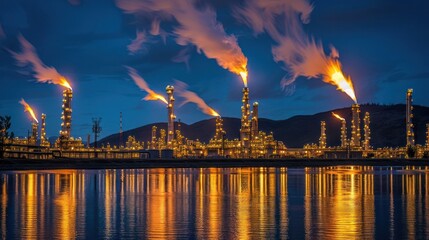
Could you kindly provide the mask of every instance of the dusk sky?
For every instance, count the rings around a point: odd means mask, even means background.
[[[228,43],[235,38],[237,45],[248,61],[249,83],[251,102],[258,101],[260,105],[260,117],[281,120],[297,115],[307,115],[338,108],[351,106],[353,100],[334,86],[323,81],[321,76],[310,78],[300,75],[283,90],[281,83],[283,78],[290,79],[293,74],[287,64],[273,57],[273,51],[280,42],[267,31],[260,31],[240,17],[239,11],[247,8],[252,1],[221,0],[217,1],[165,1],[174,3],[168,11],[152,11],[145,5],[133,12],[129,9],[149,1],[126,0],[2,0],[0,6],[0,115],[12,115],[12,130],[18,136],[27,136],[27,131],[31,126],[30,118],[19,103],[22,98],[34,108],[39,120],[41,112],[47,114],[47,137],[59,135],[63,86],[38,82],[31,66],[20,66],[11,52],[19,53],[23,50],[19,39],[24,38],[33,45],[41,61],[48,67],[53,67],[70,81],[74,94],[73,103],[72,136],[85,138],[91,131],[92,117],[102,117],[102,137],[119,131],[119,113],[123,112],[123,129],[127,130],[155,122],[167,122],[166,105],[160,101],[148,101],[142,100],[147,94],[138,87],[128,73],[127,67],[133,67],[153,91],[165,95],[165,87],[179,80],[189,85],[188,90],[195,92],[211,107],[224,117],[240,117],[242,81],[238,75],[228,70],[219,61],[221,51],[216,50],[209,53],[203,46],[213,47],[207,41]],[[331,45],[337,49],[344,73],[352,79],[359,104],[372,103],[389,104],[404,103],[406,90],[414,88],[414,104],[427,105],[429,98],[427,91],[429,87],[429,1],[419,0],[357,0],[353,1],[335,0],[313,1],[286,0],[282,2],[307,2],[310,9],[297,5],[308,11],[306,18],[300,10],[287,12],[291,16],[272,20],[281,33],[288,38],[290,24],[297,24],[309,39],[314,38],[316,42],[322,44],[325,54],[329,57]],[[180,106],[183,99],[176,95],[176,116],[183,122],[190,124],[211,117],[199,110],[195,104],[190,103]],[[187,12],[188,7],[193,9],[195,14],[206,19],[188,19],[193,16]],[[206,23],[216,29],[197,29]],[[240,51],[234,48],[229,54],[241,55]],[[299,20],[293,23],[286,21],[293,16]],[[157,20],[160,24],[157,30]]]

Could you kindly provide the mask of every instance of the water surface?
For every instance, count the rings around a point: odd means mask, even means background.
[[[109,239],[114,238],[195,238],[204,239],[217,238],[240,239],[254,238],[263,239],[281,238],[316,239],[418,238],[429,239],[429,168],[409,167],[405,168],[375,167],[350,167],[297,168],[228,168],[190,169],[136,169],[114,170],[65,170],[0,172],[0,238],[39,238],[43,239],[58,238],[64,239],[77,238]]]

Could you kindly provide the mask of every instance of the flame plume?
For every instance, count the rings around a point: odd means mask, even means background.
[[[334,113],[333,111],[332,114],[332,115],[338,119],[342,121],[345,121],[345,119],[340,116],[339,115]]]
[[[165,103],[165,104],[169,104],[168,103],[164,96],[158,94],[151,89],[149,87],[146,81],[139,75],[135,69],[130,67],[125,67],[128,69],[128,73],[138,87],[142,90],[147,92],[148,94],[147,96],[142,99],[147,100],[159,100]]]
[[[204,100],[200,98],[197,94],[188,90],[187,89],[188,85],[186,83],[176,80],[175,83],[175,88],[178,95],[186,99],[185,100],[181,105],[183,105],[182,106],[187,103],[190,102],[197,104],[198,108],[202,110],[203,113],[216,117],[220,116],[217,112],[207,105]]]
[[[317,42],[306,34],[303,29],[302,24],[309,22],[310,15],[313,10],[313,4],[308,0],[269,1],[265,0],[246,0],[244,8],[241,6],[235,7],[235,17],[240,21],[252,28],[256,34],[265,32],[277,43],[272,48],[272,53],[275,61],[284,63],[285,68],[288,72],[288,76],[284,77],[281,82],[283,88],[293,83],[297,78],[301,76],[309,78],[323,78],[323,81],[336,86],[338,90],[344,92],[357,104],[357,100],[351,79],[342,73],[341,66],[338,60],[339,56],[338,52],[332,47],[330,56],[325,54],[322,44]]]
[[[324,81],[332,84],[338,87],[337,88],[337,89],[345,93],[357,104],[357,98],[356,98],[354,89],[352,81],[349,77],[345,77],[343,73],[342,72],[340,62],[335,59],[331,61],[327,67],[326,73],[324,79]]]
[[[179,26],[174,29],[174,35],[177,36],[176,41],[179,45],[186,46],[184,45],[192,44],[196,46],[199,52],[202,52],[207,58],[216,60],[219,66],[233,73],[241,76],[244,84],[247,88],[247,60],[238,44],[237,39],[234,35],[228,35],[225,31],[223,25],[217,21],[215,11],[209,8],[197,8],[194,0],[179,0],[175,1],[167,0],[116,0],[116,5],[126,13],[138,15],[143,14],[154,16],[157,22],[159,18],[168,19],[175,19]]]
[[[22,98],[19,102],[20,104],[24,106],[24,112],[28,112],[34,120],[34,121],[38,123],[38,121],[35,114],[33,110],[27,102],[23,99]]]
[[[63,86],[72,90],[71,86],[64,76],[61,75],[55,68],[46,66],[41,60],[38,55],[33,45],[26,40],[21,34],[18,39],[21,44],[22,52],[18,53],[10,51],[12,55],[17,61],[19,66],[24,66],[31,65],[34,72],[34,77],[36,77],[38,82],[47,83],[57,84]]]

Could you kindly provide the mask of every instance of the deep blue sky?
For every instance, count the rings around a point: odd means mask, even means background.
[[[55,68],[70,79],[74,89],[72,135],[76,137],[84,137],[91,132],[91,117],[102,117],[103,137],[119,130],[119,112],[123,111],[123,125],[125,130],[155,122],[164,122],[166,118],[165,106],[160,102],[141,100],[146,94],[140,90],[128,76],[125,65],[136,68],[153,90],[164,93],[166,85],[171,84],[177,79],[185,82],[222,116],[240,117],[242,83],[239,77],[222,68],[214,61],[197,52],[195,47],[178,46],[172,37],[167,37],[165,44],[160,37],[150,36],[142,52],[132,55],[128,53],[127,47],[136,36],[136,28],[149,28],[150,22],[143,22],[117,8],[113,0],[90,0],[72,1],[30,0],[2,0],[0,4],[0,21],[4,34],[0,34],[0,115],[11,115],[13,120],[12,132],[25,137],[30,126],[30,120],[18,102],[22,97],[35,108],[37,114],[47,113],[47,136],[57,136],[60,126],[62,88],[57,85],[37,83],[28,70],[19,67],[6,49],[20,51],[17,35],[21,34],[34,45],[44,63]],[[414,103],[427,106],[429,81],[429,26],[429,1],[420,0],[358,0],[354,1],[334,0],[315,1],[310,23],[305,26],[305,31],[322,42],[327,50],[331,43],[339,50],[344,72],[352,77],[359,103],[404,103],[406,88],[415,88]],[[316,79],[299,78],[295,83],[293,91],[283,92],[279,84],[285,73],[281,64],[274,62],[270,49],[274,43],[266,34],[255,36],[252,30],[234,19],[230,8],[241,1],[217,1],[208,1],[216,10],[219,22],[223,24],[226,32],[235,35],[242,50],[248,59],[249,83],[251,100],[260,102],[260,117],[275,119],[285,119],[295,115],[310,114],[351,105],[352,101],[333,86]],[[193,103],[176,109],[177,118],[183,122],[190,123],[210,118],[198,110]],[[184,49],[190,54],[189,69],[185,64],[171,61]],[[168,31],[171,25],[161,23],[161,27]]]

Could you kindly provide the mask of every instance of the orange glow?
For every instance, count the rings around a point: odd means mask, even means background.
[[[216,111],[211,108],[209,109],[210,111],[210,115],[217,117],[220,116]]]
[[[247,87],[248,83],[247,77],[248,79],[248,73],[246,69],[246,71],[242,71],[239,73],[242,78],[243,82],[245,87]],[[244,67],[245,69],[247,68],[245,67]]]
[[[153,91],[149,91],[147,96],[143,99],[146,100],[159,100],[165,103],[166,104],[168,104],[167,100],[162,95],[158,94]]]
[[[65,77],[61,76],[63,77],[60,77],[60,81],[59,84],[71,90],[72,90],[72,87],[71,86]]]
[[[345,77],[341,69],[341,65],[338,60],[334,59],[331,59],[328,63],[327,69],[326,70],[326,74],[325,81],[334,85],[337,86],[337,89],[340,90],[348,95],[357,105],[357,100],[355,94],[352,81],[351,81],[350,77]]]
[[[345,121],[345,119],[340,116],[339,115],[334,113],[333,111],[332,114],[332,115],[342,121]]]
[[[18,102],[22,105],[23,105],[25,109],[24,108],[24,112],[28,112],[34,120],[38,123],[38,121],[35,114],[33,110],[27,102],[23,99],[20,99],[22,100]]]

